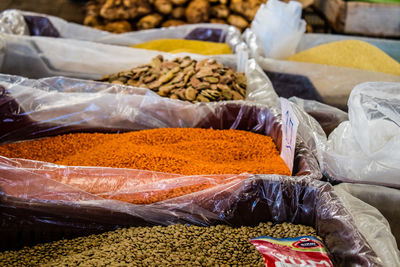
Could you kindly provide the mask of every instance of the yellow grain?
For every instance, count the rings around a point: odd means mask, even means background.
[[[395,60],[378,48],[366,42],[355,40],[345,40],[343,41],[333,42],[308,49],[298,53],[288,58],[287,60],[301,62],[313,63],[329,65],[367,70],[386,73],[396,75],[400,75],[400,64]]]
[[[200,54],[205,55],[232,54],[231,48],[225,43],[220,43],[201,41],[194,40],[174,39],[158,39],[147,42],[131,46],[131,47],[159,51],[173,53],[179,53],[183,52]]]

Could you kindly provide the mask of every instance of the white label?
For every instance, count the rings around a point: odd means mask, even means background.
[[[284,98],[280,98],[281,103],[282,115],[283,124],[282,127],[282,147],[280,156],[284,161],[288,167],[291,173],[293,169],[294,157],[296,143],[296,139],[299,122],[293,111],[290,101]]]
[[[245,74],[247,67],[248,59],[249,57],[247,49],[244,47],[238,47],[237,54],[237,71],[240,72],[244,72]]]

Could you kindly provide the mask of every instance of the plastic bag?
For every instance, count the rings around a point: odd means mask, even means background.
[[[262,4],[258,10],[254,19],[251,25],[251,29],[258,38],[264,50],[265,54],[268,58],[272,58],[279,59],[286,58],[294,54],[297,46],[301,38],[305,31],[306,25],[305,21],[301,19],[302,7],[300,3],[292,1],[286,4],[277,0],[269,0],[266,4]]]
[[[306,99],[319,101],[343,110],[347,110],[347,100],[353,87],[364,82],[376,81],[385,82],[400,82],[400,76],[393,75],[377,72],[318,64],[288,61],[267,58],[259,38],[250,30],[246,30],[242,37],[249,49],[251,57],[256,59],[259,64],[269,77],[278,95],[287,98],[293,96]],[[298,48],[298,52],[304,49],[309,48],[320,43],[330,42],[325,40],[336,40],[335,37],[318,37],[310,36],[306,34],[303,37]],[[379,47],[385,47],[384,51],[389,52],[391,56],[396,56],[398,43],[394,40],[384,44],[383,40]],[[376,45],[378,41],[368,41]]]
[[[312,48],[313,47],[332,42],[344,40],[358,40],[362,41],[367,42],[377,47],[384,52],[396,60],[400,62],[400,52],[398,47],[400,42],[398,40],[394,40],[379,38],[364,37],[360,36],[350,35],[330,34],[308,33],[303,35],[297,48],[297,52]]]
[[[325,241],[335,263],[342,265],[350,263],[366,265],[380,265],[381,261],[358,230],[346,209],[327,183],[311,181],[322,177],[317,162],[305,144],[299,130],[297,141],[293,177],[270,175],[187,176],[126,169],[62,166],[29,160],[0,158],[0,202],[2,246],[7,248],[111,230],[119,227],[162,224],[187,223],[207,226],[222,223],[236,226],[245,225],[255,225],[262,221],[282,222],[286,221],[314,226]],[[13,76],[3,75],[0,102],[1,142],[17,141],[72,132],[118,132],[163,127],[194,127],[224,129],[239,129],[270,135],[279,147],[281,142],[281,119],[275,109],[248,102],[226,102],[193,104],[160,97],[140,88],[129,88],[137,94],[119,94],[117,85],[63,78],[53,78],[34,81]],[[132,204],[111,199],[119,194],[130,194],[137,197],[153,194],[188,185],[198,185],[204,183],[212,185],[199,191],[170,198],[144,205]]]
[[[398,249],[400,244],[400,191],[396,189],[380,186],[373,185],[357,184],[342,183],[335,186],[335,190],[339,189],[347,192],[353,196],[370,205],[377,209],[387,220],[390,226],[391,231],[396,239]],[[392,243],[394,242],[390,239],[387,240]],[[388,225],[385,223],[386,227]]]
[[[400,188],[399,170],[400,152],[400,83],[383,83],[373,82],[361,84],[355,87],[352,92],[349,99],[349,120],[342,123],[332,132],[328,139],[326,153],[324,153],[325,161],[322,166],[329,177],[334,180],[358,182],[359,183],[371,183],[396,187]]]
[[[281,77],[276,75],[274,76],[269,76],[274,88],[283,83],[284,87],[276,88],[277,92],[283,91],[286,97],[293,96],[320,101],[319,95],[324,103],[338,108],[343,110],[347,110],[347,102],[353,87],[361,83],[373,81],[382,82],[400,82],[400,76],[393,75],[377,72],[367,71],[349,68],[330,66],[326,65],[269,59],[258,56],[254,58],[264,71],[282,74],[295,75],[294,79],[287,81],[290,86],[280,81]],[[250,52],[254,51],[250,45]],[[304,79],[309,79],[305,84]],[[316,93],[314,92],[315,87]]]
[[[146,42],[152,40],[166,38],[171,39],[185,39],[216,42],[225,42],[229,44],[233,51],[237,44],[241,42],[240,32],[233,26],[222,24],[202,23],[155,29],[144,30],[119,34],[115,34],[78,24],[69,22],[57,17],[38,13],[15,10],[5,10],[0,15],[0,32],[21,35],[56,37],[96,42],[110,44],[128,46]],[[14,25],[10,29],[9,24]],[[10,30],[2,30],[2,28],[6,28]]]
[[[315,101],[311,100],[307,100],[296,97],[291,97],[289,100],[296,104],[308,114],[318,121],[327,136],[342,122],[348,120],[348,114],[334,107]]]
[[[24,35],[28,34],[29,31],[27,26],[25,23],[24,18],[22,14],[16,10],[7,10],[9,11],[5,11],[0,14],[0,33],[6,33],[11,34]]]
[[[389,223],[378,210],[366,203],[348,193],[348,191],[345,184],[341,184],[334,187],[335,192],[339,195],[341,199],[345,204],[346,208],[348,209],[357,225],[359,230],[366,239],[369,240],[369,243],[373,249],[382,260],[384,266],[400,266],[400,254],[394,237],[391,233]]]
[[[177,57],[188,55],[195,59],[199,60],[207,58],[213,58],[226,65],[236,69],[238,59],[236,55],[228,55],[214,56],[210,57],[187,53],[173,54],[155,51],[131,48],[76,40],[55,38],[8,35],[0,35],[0,42],[5,40],[4,57],[3,63],[0,67],[0,72],[10,74],[20,75],[31,78],[39,78],[53,76],[64,76],[88,79],[99,79],[102,75],[114,73],[124,70],[130,69],[136,66],[149,63],[154,56],[161,55],[170,60]],[[249,88],[246,100],[254,101],[271,105],[277,102],[277,97],[268,78],[254,60],[250,60],[246,63],[248,67],[246,73]]]
[[[170,200],[149,205],[135,205],[96,197],[54,181],[43,175],[33,175],[30,170],[16,169],[1,161],[1,185],[13,183],[12,190],[3,192],[0,207],[2,226],[0,230],[5,242],[9,239],[16,239],[22,242],[44,242],[61,235],[68,237],[113,229],[117,227],[160,224],[165,225],[176,223],[188,223],[206,226],[221,223],[237,226],[244,225],[255,225],[262,221],[282,222],[287,221],[314,226],[324,239],[333,261],[339,266],[354,264],[369,266],[381,265],[382,261],[371,248],[367,241],[360,233],[350,214],[328,184],[322,182],[273,176],[256,176]],[[63,199],[50,198],[61,192]],[[22,240],[17,236],[25,237],[25,232],[34,233]],[[26,177],[24,184],[18,181],[17,177]],[[24,194],[34,188],[33,195]],[[69,202],[65,197],[69,195]]]

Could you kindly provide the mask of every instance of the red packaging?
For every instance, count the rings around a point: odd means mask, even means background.
[[[266,267],[294,267],[298,266],[307,267],[334,267],[329,257],[326,249],[321,240],[317,238],[309,236],[302,236],[294,238],[284,238],[280,239],[266,236],[258,237],[250,240],[251,243],[262,253]]]

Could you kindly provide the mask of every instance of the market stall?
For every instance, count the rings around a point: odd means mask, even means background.
[[[123,0],[59,1],[69,8],[40,10],[28,3],[3,6],[0,15],[0,226],[0,266],[299,266],[400,266],[398,217],[399,212],[400,76],[400,41],[377,38],[376,31],[368,36],[305,33],[313,29],[302,12],[305,7],[339,31],[340,20],[331,21],[333,5],[325,6],[321,1],[195,0]],[[343,33],[362,33],[350,27],[363,22],[356,16],[367,16],[376,6],[381,14],[388,6],[394,14],[400,5],[396,2],[371,4],[334,1],[341,7],[336,12],[347,10]],[[379,32],[392,37],[400,34],[400,28],[379,25]],[[78,14],[69,16],[71,9]]]

